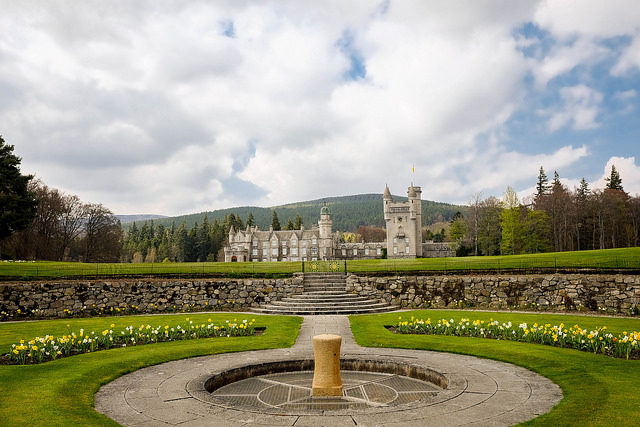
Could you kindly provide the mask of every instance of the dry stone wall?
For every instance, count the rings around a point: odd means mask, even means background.
[[[347,279],[347,290],[361,295],[384,299],[389,303],[403,307],[461,307],[551,309],[605,311],[611,313],[627,312],[634,306],[640,306],[640,276],[632,275],[551,274],[551,275],[464,275],[371,277],[350,275]]]
[[[296,275],[291,278],[277,279],[138,279],[34,282],[30,283],[0,283],[0,310],[5,318],[44,317],[63,317],[73,315],[87,315],[105,313],[145,313],[181,311],[222,310],[238,310],[270,302],[291,294],[301,293],[303,289],[303,275]]]
[[[39,317],[63,317],[73,315],[89,315],[109,313],[143,313],[215,310],[241,310],[279,300],[286,296],[302,293],[304,289],[302,273],[289,278],[281,279],[130,279],[0,283],[0,320]],[[640,307],[640,275],[551,274],[547,275],[468,275],[392,276],[364,276],[348,275],[346,291],[374,298],[382,299],[400,307],[455,307],[593,310],[615,313],[626,313],[634,306]]]

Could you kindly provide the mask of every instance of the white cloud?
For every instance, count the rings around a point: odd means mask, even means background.
[[[611,74],[615,76],[621,76],[627,74],[631,71],[640,69],[640,33],[634,37],[632,42],[623,52],[620,56],[616,64],[611,68]]]
[[[603,99],[603,95],[597,91],[581,84],[569,87],[564,87],[560,89],[560,95],[563,101],[561,108],[553,107],[541,114],[549,115],[548,126],[549,131],[553,132],[565,126],[571,125],[574,130],[584,130],[597,128],[600,124],[597,120],[600,110],[600,105]]]
[[[630,194],[636,196],[640,195],[640,165],[636,165],[635,161],[635,157],[611,157],[606,164],[602,176],[594,182],[590,183],[590,187],[593,189],[604,189],[608,183],[604,180],[610,176],[612,167],[614,164],[622,181],[622,185],[625,191]]]
[[[609,49],[589,39],[578,39],[572,43],[565,45],[560,45],[556,46],[546,55],[540,59],[539,63],[533,70],[538,86],[544,87],[549,81],[570,71],[580,65],[596,63],[607,57],[610,53]]]
[[[381,191],[387,181],[394,192],[402,193],[411,178],[410,167],[416,165],[415,183],[424,185],[424,198],[460,202],[479,191],[501,194],[507,184],[516,185],[532,178],[540,164],[554,169],[570,165],[587,154],[587,146],[540,147],[524,152],[511,146],[506,124],[519,111],[527,110],[528,78],[531,74],[541,86],[582,64],[595,64],[612,53],[597,40],[611,31],[589,17],[585,28],[565,22],[568,11],[556,11],[554,3],[473,1],[452,7],[450,2],[334,2],[180,3],[87,1],[73,8],[57,8],[46,3],[12,3],[0,17],[0,130],[23,158],[24,171],[37,173],[47,184],[104,204],[118,212],[176,214],[250,203],[268,205],[339,194]],[[582,83],[560,90],[561,106],[553,105],[545,112],[551,131],[567,126],[577,130],[598,127],[603,95]],[[523,41],[514,30],[531,20],[563,40],[545,55],[532,61],[522,54]],[[362,61],[365,74],[354,81],[347,77],[353,63],[352,55]],[[629,18],[615,15],[621,33],[636,31]],[[620,65],[621,73],[631,66]]]
[[[617,36],[635,32],[640,28],[640,9],[636,0],[611,0],[607,1],[593,0],[574,0],[566,1],[544,0],[535,12],[534,21],[550,31],[555,35],[564,38],[571,38],[580,35],[596,38],[604,38]]]

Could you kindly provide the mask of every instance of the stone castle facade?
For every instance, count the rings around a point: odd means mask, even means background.
[[[421,188],[411,185],[408,189],[408,202],[394,202],[388,187],[385,188],[383,199],[384,216],[386,225],[386,242],[348,243],[340,242],[340,233],[332,230],[331,214],[327,206],[321,207],[319,223],[306,230],[303,226],[300,230],[275,230],[261,231],[257,226],[248,227],[244,230],[229,230],[228,243],[224,248],[225,262],[309,261],[343,259],[369,259],[382,258],[385,254],[389,258],[413,258],[427,256],[454,256],[453,252],[445,247],[439,247],[437,251],[430,250],[429,243],[422,243]]]

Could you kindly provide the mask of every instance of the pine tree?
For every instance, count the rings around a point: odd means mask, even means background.
[[[577,198],[581,203],[586,201],[587,198],[590,192],[590,190],[586,181],[584,177],[580,180],[580,184],[577,190],[576,191]]]
[[[248,217],[247,215],[246,225],[250,227],[252,227],[255,225],[255,221],[254,217],[253,212],[249,212]]]
[[[272,227],[274,231],[278,231],[281,230],[281,226],[278,217],[277,213],[274,209],[272,217]]]
[[[563,185],[561,183],[560,180],[559,175],[557,171],[554,171],[554,179],[552,183],[552,187],[555,191],[556,190]]]
[[[290,217],[289,217],[285,226],[284,230],[294,230],[294,224]]]
[[[295,218],[294,227],[293,229],[296,230],[300,230],[303,224],[302,218],[301,217],[299,213],[297,213]]]
[[[549,186],[547,177],[542,166],[541,165],[539,172],[538,181],[536,187],[536,197],[539,197],[538,198],[547,193],[550,187]]]
[[[612,165],[611,173],[609,177],[605,178],[605,180],[607,183],[606,188],[609,189],[615,190],[624,191],[622,184],[622,181],[620,176],[614,165]]]
[[[32,175],[21,175],[19,167],[21,159],[13,154],[14,147],[11,145],[6,145],[4,140],[0,135],[0,242],[5,238],[17,231],[23,230],[29,225],[36,214],[36,210],[37,202],[33,193],[29,190],[28,186],[29,182],[33,177]]]

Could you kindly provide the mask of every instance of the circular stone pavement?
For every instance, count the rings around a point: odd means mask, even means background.
[[[549,380],[528,370],[510,364],[467,356],[426,351],[359,347],[354,343],[346,316],[310,316],[306,318],[293,348],[231,353],[180,360],[142,369],[121,377],[101,388],[95,396],[95,409],[126,426],[195,426],[294,425],[369,426],[388,425],[417,426],[480,425],[507,426],[528,420],[547,412],[562,399],[561,389]],[[309,397],[308,391],[311,375],[306,369],[313,357],[311,337],[320,333],[336,333],[343,336],[342,359],[376,365],[393,364],[404,367],[406,371],[431,371],[439,380],[422,381],[388,372],[343,371],[344,398],[321,400]],[[300,361],[299,371],[252,376],[241,381],[228,383],[210,392],[212,378],[248,366],[252,367]]]

